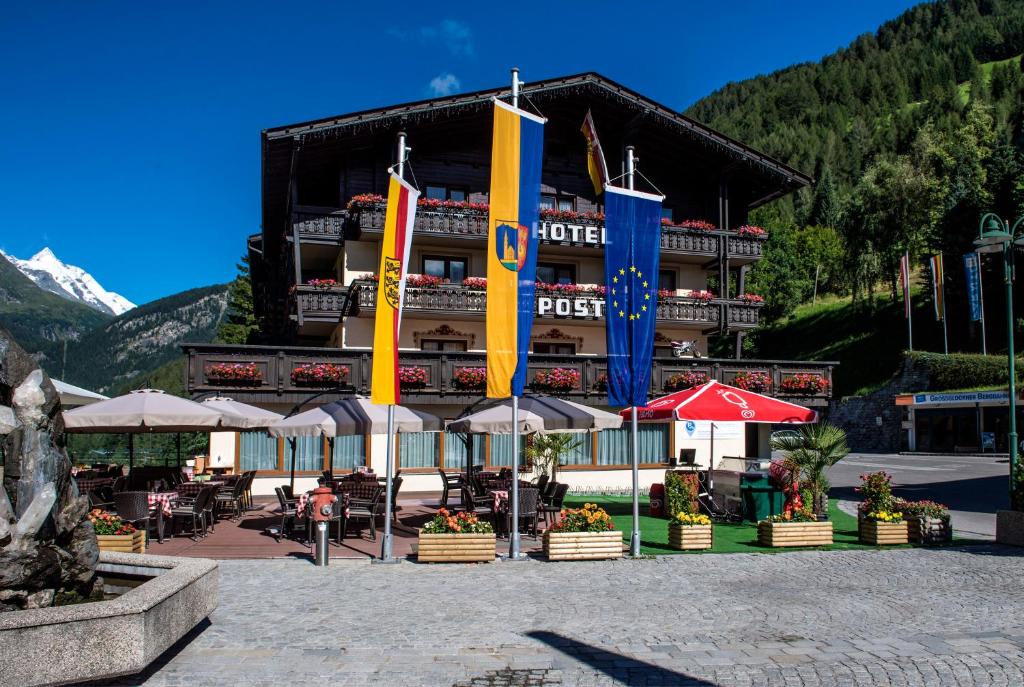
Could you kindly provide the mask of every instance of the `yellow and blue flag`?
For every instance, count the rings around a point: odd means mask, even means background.
[[[488,253],[486,329],[487,341],[487,397],[496,398],[522,395],[526,380],[527,359],[534,312],[534,293],[535,289],[544,119],[495,99],[491,172]]]
[[[650,382],[657,310],[662,196],[605,185],[606,242],[605,246],[607,370],[609,406],[646,406]]]

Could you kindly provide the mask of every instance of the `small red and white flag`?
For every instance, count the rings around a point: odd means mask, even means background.
[[[937,321],[943,321],[945,310],[944,299],[944,279],[942,254],[930,257],[932,277],[933,296],[936,318]]]

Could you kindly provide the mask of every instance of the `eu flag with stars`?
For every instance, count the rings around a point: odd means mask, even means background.
[[[606,241],[605,248],[606,326],[609,404],[613,406],[645,406],[648,400],[657,309],[662,196],[605,186]]]

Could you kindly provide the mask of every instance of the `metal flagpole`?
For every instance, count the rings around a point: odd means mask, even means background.
[[[942,254],[940,253],[939,257],[940,271],[938,287],[942,294],[942,317],[944,341],[944,351],[947,356],[949,354],[948,341],[948,335],[946,311],[946,302],[944,288],[944,267]]]
[[[908,326],[908,349],[913,352],[912,325],[912,305],[910,299],[910,274],[909,251],[906,251],[904,258],[905,269],[904,274],[904,291],[906,315]]]
[[[987,349],[985,325],[982,270],[983,265],[982,258],[982,254],[976,252],[977,266],[977,276],[979,293],[980,317],[982,348],[982,354],[987,356]]]
[[[297,439],[293,437],[288,439],[290,445],[291,451],[290,483],[290,489],[293,495],[294,493],[295,467]]]
[[[510,499],[511,523],[509,539],[509,560],[518,560],[523,557],[520,551],[519,520],[519,482],[518,478],[519,470],[519,397],[512,394],[512,479]],[[518,68],[512,68],[511,72],[512,80],[512,107],[518,107],[519,89],[521,85]]]
[[[632,529],[630,543],[630,555],[636,557],[640,555],[639,495],[639,459],[638,436],[638,411],[635,404],[631,408],[631,454],[632,476]],[[634,190],[635,159],[633,146],[629,145],[625,148],[626,156],[626,170],[625,174],[626,188]],[[630,337],[630,351],[632,364],[632,346],[633,332],[631,327],[629,331]],[[634,389],[630,389],[631,396]]]
[[[385,522],[382,543],[381,562],[398,562],[393,556],[392,511],[394,443],[394,418],[395,408],[394,404],[389,404],[387,409],[386,464]],[[400,178],[404,178],[404,165],[409,150],[406,145],[406,132],[399,132],[397,148],[397,174]],[[407,268],[404,264],[403,270]]]

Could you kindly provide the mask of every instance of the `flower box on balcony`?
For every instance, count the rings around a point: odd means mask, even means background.
[[[884,545],[907,544],[909,540],[909,533],[908,522],[904,520],[896,522],[885,522],[861,518],[859,522],[859,539],[861,543],[876,546]]]
[[[101,551],[107,551],[129,553],[145,553],[146,531],[137,530],[133,533],[120,535],[96,535],[98,547]]]
[[[549,530],[543,534],[543,551],[548,560],[556,561],[567,560],[586,560],[617,559],[622,557],[623,544],[622,533],[616,530],[593,532],[553,532]]]
[[[418,540],[418,562],[492,562],[496,556],[496,541],[494,533],[469,533],[429,534],[420,532]]]
[[[261,369],[254,363],[218,363],[206,367],[204,371],[207,381],[214,384],[223,383],[232,383],[240,385],[258,385],[262,382],[263,376]]]
[[[664,387],[665,391],[673,392],[680,391],[705,384],[708,380],[708,376],[706,372],[689,371],[673,374],[665,380]]]
[[[537,372],[534,378],[532,386],[538,391],[553,392],[568,392],[579,388],[580,384],[580,374],[577,370],[570,368],[554,368],[549,370],[542,370]]]
[[[798,373],[788,377],[784,378],[781,383],[779,389],[780,393],[792,395],[817,395],[827,392],[829,384],[822,376],[811,373]]]
[[[293,369],[290,376],[293,383],[300,385],[318,386],[339,385],[348,379],[351,370],[346,366],[329,363],[312,363],[301,365]]]
[[[827,546],[833,544],[833,525],[831,521],[815,522],[774,522],[766,520],[758,522],[757,535],[758,545],[776,548],[781,547],[806,547]]]
[[[712,525],[679,525],[673,522],[668,525],[668,543],[671,548],[679,550],[702,550],[711,549],[713,541]]]

